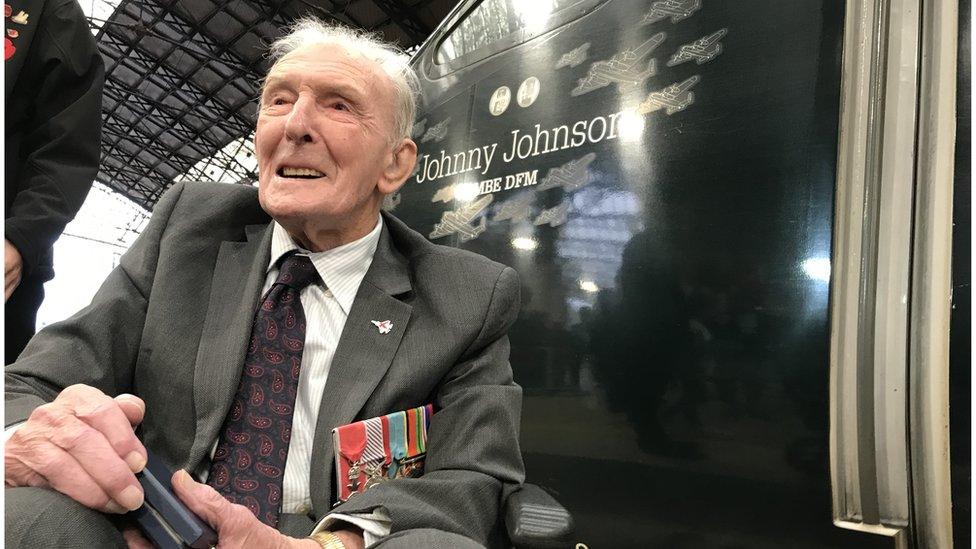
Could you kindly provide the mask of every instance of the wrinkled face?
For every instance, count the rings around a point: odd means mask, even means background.
[[[365,234],[374,226],[383,197],[400,185],[390,186],[390,168],[396,146],[390,144],[395,115],[393,83],[374,63],[357,56],[351,56],[340,47],[328,45],[310,45],[293,51],[277,62],[268,75],[261,99],[255,142],[259,171],[259,197],[261,206],[292,234],[318,232],[348,232]]]

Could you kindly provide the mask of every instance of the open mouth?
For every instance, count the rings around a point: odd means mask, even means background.
[[[323,177],[326,175],[325,174],[317,170],[310,168],[304,168],[282,167],[277,170],[276,174],[281,177],[305,179],[313,179]]]

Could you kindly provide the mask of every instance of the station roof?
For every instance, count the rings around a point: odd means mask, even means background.
[[[89,16],[106,69],[103,103],[102,160],[97,180],[149,210],[173,181],[214,179],[249,184],[257,179],[249,135],[253,133],[259,82],[269,68],[265,55],[268,45],[282,34],[284,26],[305,14],[376,32],[407,50],[420,44],[454,6],[456,0],[122,0],[105,19]]]

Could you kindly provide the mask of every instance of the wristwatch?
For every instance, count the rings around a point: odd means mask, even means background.
[[[336,536],[333,532],[327,531],[320,531],[322,532],[314,533],[308,537],[312,539],[320,544],[323,549],[346,549],[345,546],[338,536]]]

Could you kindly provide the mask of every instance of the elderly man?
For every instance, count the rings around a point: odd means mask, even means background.
[[[218,531],[220,547],[356,547],[376,543],[384,547],[457,547],[488,542],[505,492],[524,478],[517,437],[521,393],[509,367],[507,330],[518,313],[518,281],[513,270],[470,253],[434,245],[380,209],[384,197],[400,188],[415,166],[416,146],[408,136],[414,117],[413,75],[404,58],[386,45],[350,31],[306,19],[271,47],[274,63],[264,84],[255,138],[260,188],[201,183],[177,184],[160,201],[148,226],[84,311],[39,333],[6,375],[6,539],[8,546],[139,546],[146,541],[114,516],[139,507],[144,496],[133,473],[145,466],[147,449],[181,470],[172,477],[177,496]],[[336,426],[433,402],[424,476],[384,482],[337,506],[331,430]],[[254,488],[233,478],[249,460],[220,449],[227,441],[250,437],[255,427],[268,428],[280,447],[268,452],[267,469],[284,471],[257,499],[243,493]],[[261,419],[266,394],[276,416]]]

